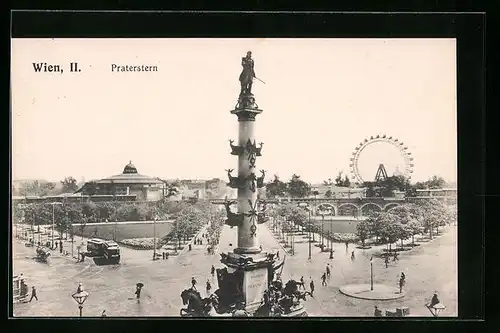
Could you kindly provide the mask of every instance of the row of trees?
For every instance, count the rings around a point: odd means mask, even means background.
[[[64,193],[74,193],[78,188],[78,183],[75,178],[70,176],[64,178],[59,185],[55,182],[44,181],[40,180],[33,180],[21,182],[17,188],[13,183],[12,190],[12,195],[31,196],[39,196],[56,195]]]
[[[287,196],[296,197],[304,197],[311,194],[311,186],[300,178],[300,176],[294,174],[291,178],[287,183],[282,182],[277,175],[274,176],[274,180],[266,185],[266,194],[270,197],[283,197]]]
[[[219,239],[221,226],[224,225],[224,220],[225,216],[223,212],[213,205],[207,202],[198,201],[194,204],[184,207],[177,213],[170,232],[163,238],[164,242],[167,242],[171,239],[177,239],[179,248],[182,242],[186,242],[204,226],[208,226],[207,231],[208,237],[211,241],[213,245]]]
[[[359,222],[357,226],[357,236],[364,247],[367,239],[374,237],[376,238],[376,242],[388,244],[389,251],[391,249],[391,245],[400,239],[403,248],[403,241],[412,238],[413,244],[415,235],[429,233],[429,237],[432,239],[434,231],[438,232],[441,226],[448,225],[456,222],[456,211],[447,206],[438,200],[428,200],[419,205],[407,203],[394,208],[387,212],[380,212],[374,213],[367,219]]]
[[[360,185],[366,189],[366,197],[394,197],[394,191],[404,191],[406,197],[413,197],[417,195],[416,189],[430,189],[443,188],[447,185],[442,177],[434,176],[427,181],[411,184],[409,180],[401,175],[388,177],[377,181],[367,181]],[[305,197],[311,195],[318,195],[318,191],[312,191],[311,187],[308,183],[301,179],[299,175],[294,174],[288,182],[282,182],[276,174],[273,180],[266,185],[266,193],[270,198],[287,196],[292,197]],[[324,186],[350,187],[351,183],[348,176],[340,172],[333,182],[331,179],[323,181]],[[327,198],[333,195],[331,190],[327,190],[325,194]]]
[[[152,203],[110,202],[96,203],[91,201],[87,201],[83,203],[75,203],[53,204],[45,203],[25,205],[21,207],[16,204],[13,208],[13,219],[15,223],[21,222],[32,225],[45,225],[54,223],[55,228],[62,233],[71,230],[71,225],[76,223],[84,225],[88,223],[126,221],[141,221],[157,219],[161,220],[169,218],[174,218],[185,208],[190,207],[193,203],[185,202],[158,202]]]

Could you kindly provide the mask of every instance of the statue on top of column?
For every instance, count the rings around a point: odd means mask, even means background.
[[[241,86],[240,96],[247,95],[251,95],[251,91],[253,80],[256,76],[255,77],[254,65],[254,61],[251,57],[252,54],[251,51],[248,51],[246,56],[242,58],[242,62],[241,63],[243,68],[241,73],[239,79]]]

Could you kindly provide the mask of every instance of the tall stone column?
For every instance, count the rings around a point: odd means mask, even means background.
[[[221,263],[227,267],[217,270],[219,287],[215,293],[219,296],[218,306],[223,309],[230,309],[234,306],[243,306],[247,314],[253,314],[259,309],[265,292],[270,289],[270,284],[275,276],[277,271],[284,263],[279,261],[274,253],[266,253],[261,250],[258,237],[258,225],[267,221],[265,214],[265,204],[261,202],[263,207],[259,207],[258,190],[264,186],[265,170],[259,170],[261,176],[257,177],[257,157],[261,156],[262,142],[258,148],[254,133],[256,116],[263,112],[259,108],[251,91],[253,80],[255,76],[251,52],[248,52],[246,57],[242,58],[243,71],[240,75],[241,91],[236,105],[230,113],[237,116],[239,125],[238,144],[233,146],[234,141],[230,139],[231,154],[238,156],[238,165],[237,176],[232,175],[233,168],[227,170],[229,181],[228,186],[237,189],[237,202],[226,201],[225,205],[227,216],[226,224],[232,227],[237,227],[238,236],[237,245],[233,252],[221,253]],[[301,306],[289,311],[288,315],[308,315]],[[237,213],[230,209],[232,204],[237,204]]]
[[[238,234],[237,247],[234,252],[240,254],[251,254],[261,252],[257,235],[257,229],[258,215],[251,215],[251,212],[257,208],[258,190],[256,175],[256,162],[254,129],[255,123],[255,116],[263,110],[243,108],[230,111],[238,116],[239,128],[239,132],[238,145],[245,148],[238,157],[238,176],[245,185],[238,188],[237,203],[238,213],[243,215],[243,221],[238,227]]]

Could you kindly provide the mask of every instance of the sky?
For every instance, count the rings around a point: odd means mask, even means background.
[[[131,160],[141,174],[166,178],[195,179],[226,178],[224,169],[237,169],[237,157],[230,155],[229,139],[238,139],[237,116],[229,114],[236,104],[240,87],[241,58],[251,49],[254,60],[256,76],[266,84],[256,81],[252,90],[262,113],[256,117],[255,132],[257,142],[264,142],[262,157],[257,159],[257,168],[267,170],[268,178],[275,174],[286,181],[295,173],[308,182],[316,183],[336,176],[340,170],[348,174],[351,154],[362,140],[373,135],[385,134],[402,140],[414,157],[413,181],[423,181],[436,174],[454,183],[457,172],[456,85],[456,39],[12,39],[11,79],[12,105],[12,179],[44,179],[57,182],[67,176],[88,180],[102,178],[122,172],[124,166]],[[374,178],[378,164],[383,163],[390,175],[403,161],[397,149],[389,145],[373,144],[360,155],[359,166],[363,178]],[[158,72],[111,72],[112,65],[157,65]],[[33,63],[61,64],[64,73],[35,73]],[[69,62],[78,62],[81,72],[69,72]]]

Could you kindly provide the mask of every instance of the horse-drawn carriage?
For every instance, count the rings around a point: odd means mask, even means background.
[[[42,262],[47,262],[49,257],[50,257],[51,253],[49,248],[41,246],[38,246],[36,250],[36,255],[37,253],[36,259]]]

